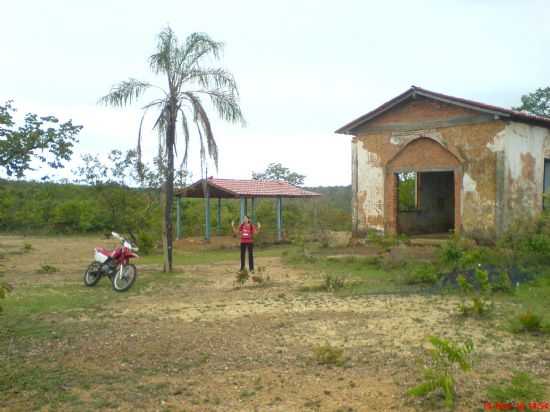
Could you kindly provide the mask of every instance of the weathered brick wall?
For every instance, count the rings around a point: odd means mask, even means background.
[[[371,228],[396,231],[396,216],[397,200],[394,188],[395,182],[393,171],[400,169],[421,170],[427,171],[438,169],[455,171],[455,227],[476,236],[491,237],[495,235],[496,181],[496,152],[489,148],[495,137],[505,126],[505,122],[462,108],[420,98],[395,108],[369,123],[357,133],[356,142],[357,169],[355,178],[357,231],[361,233]],[[423,143],[407,145],[412,141],[422,138]],[[388,174],[388,164],[392,169]]]

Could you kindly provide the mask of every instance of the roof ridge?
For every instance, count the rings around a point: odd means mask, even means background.
[[[493,114],[500,116],[509,117],[513,120],[521,122],[532,123],[546,127],[550,127],[550,118],[530,113],[528,113],[467,99],[432,91],[418,86],[412,85],[409,89],[397,96],[387,101],[374,109],[350,122],[335,131],[335,133],[352,134],[354,129],[381,115],[397,105],[418,94],[427,98],[442,101],[448,104],[462,105],[470,109]]]

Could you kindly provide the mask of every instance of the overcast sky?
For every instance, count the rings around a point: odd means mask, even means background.
[[[114,148],[126,150],[135,147],[140,114],[138,106],[122,110],[100,107],[95,103],[115,83],[130,77],[155,81],[148,69],[147,58],[153,53],[158,32],[168,23],[182,40],[190,32],[201,31],[226,44],[222,65],[234,73],[240,87],[242,107],[248,124],[245,129],[214,121],[214,130],[220,149],[219,177],[248,178],[271,162],[278,162],[307,176],[306,185],[350,185],[350,138],[332,133],[339,127],[414,85],[440,92],[506,107],[519,104],[521,95],[550,84],[550,1],[489,0],[453,1],[302,1],[298,0],[164,1],[29,1],[2,1],[0,9],[0,37],[2,41],[0,72],[0,101],[14,99],[19,110],[50,114],[84,125],[73,166],[84,152],[105,153]],[[191,171],[199,178],[197,141],[191,147]],[[149,132],[145,149],[152,156],[155,152],[156,136]],[[212,167],[208,174],[216,175]]]

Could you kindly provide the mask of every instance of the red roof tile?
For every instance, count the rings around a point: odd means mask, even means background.
[[[309,197],[320,196],[320,194],[300,188],[283,181],[265,180],[225,179],[211,177],[207,179],[209,190],[213,197],[279,197]],[[177,193],[187,197],[203,197],[203,180],[199,180],[186,188]]]

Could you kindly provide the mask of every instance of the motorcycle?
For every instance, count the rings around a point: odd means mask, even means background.
[[[135,265],[129,263],[130,259],[140,257],[135,253],[139,250],[137,246],[130,241],[124,238],[115,232],[112,232],[112,236],[120,241],[120,246],[116,247],[112,252],[102,247],[96,247],[94,250],[94,261],[89,265],[84,274],[84,284],[89,287],[96,285],[103,275],[111,279],[113,289],[118,292],[123,292],[128,290],[133,284],[137,277],[137,270]]]

